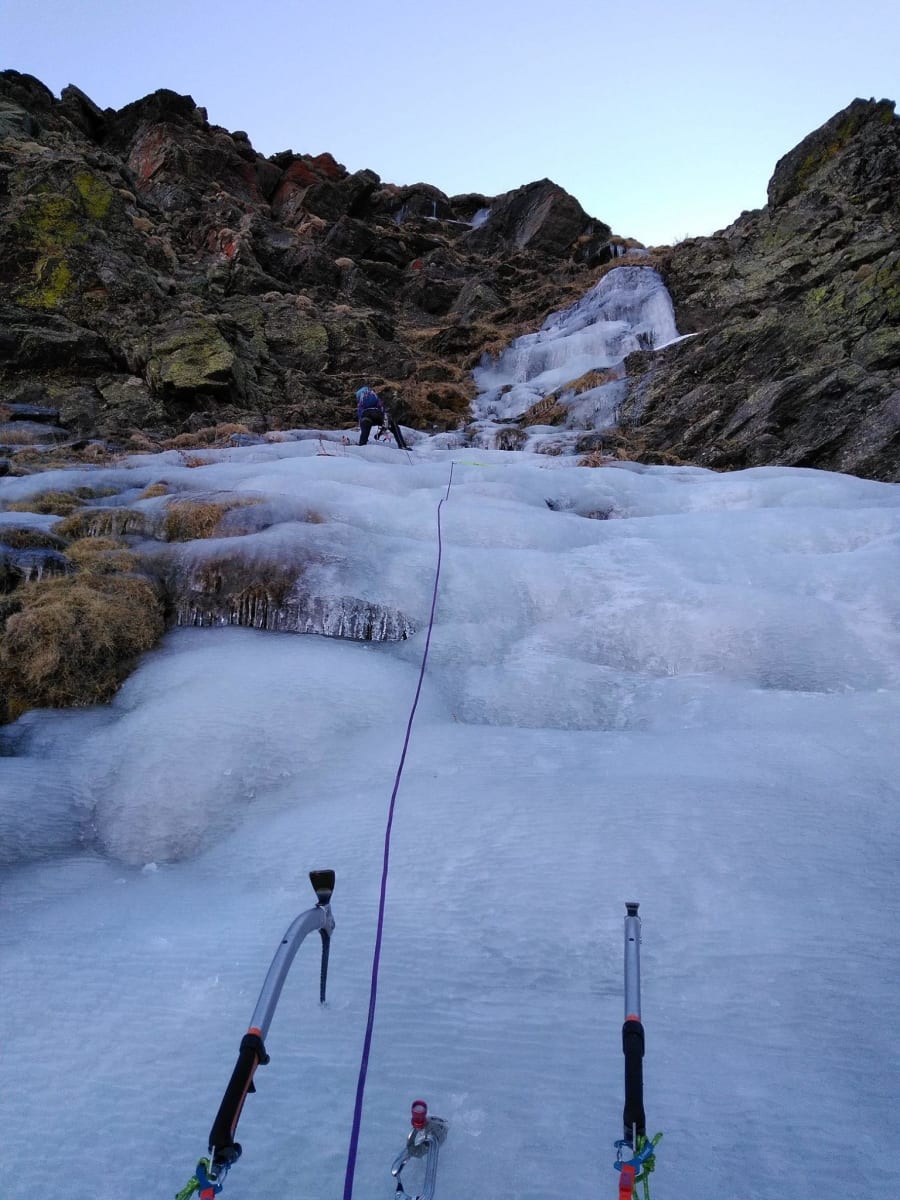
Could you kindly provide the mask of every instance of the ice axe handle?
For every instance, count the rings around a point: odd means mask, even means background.
[[[643,1086],[642,1063],[645,1043],[642,1023],[632,1016],[623,1023],[622,1040],[625,1059],[625,1102],[623,1114],[624,1132],[625,1141],[631,1146],[635,1135],[642,1137],[646,1135],[646,1121],[643,1100]]]
[[[247,1094],[254,1090],[253,1077],[257,1066],[266,1064],[270,1061],[259,1030],[251,1029],[246,1033],[241,1041],[238,1058],[225,1092],[209,1136],[209,1150],[212,1155],[214,1168],[232,1164],[241,1155],[241,1148],[233,1139]]]

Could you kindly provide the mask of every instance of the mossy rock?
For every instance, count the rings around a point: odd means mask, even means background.
[[[280,361],[297,369],[308,371],[323,370],[327,365],[329,353],[329,335],[326,326],[320,321],[291,305],[280,307],[266,314],[265,335],[268,346]]]
[[[296,328],[296,346],[304,361],[303,365],[308,369],[323,368],[327,361],[329,344],[328,337],[328,332],[325,326],[319,322],[298,320]]]
[[[214,323],[197,315],[182,321],[153,340],[147,368],[147,376],[152,388],[164,394],[202,392],[218,392],[228,389],[233,382],[236,359],[235,354]]]

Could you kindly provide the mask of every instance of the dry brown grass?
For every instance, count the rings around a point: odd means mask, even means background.
[[[99,465],[115,462],[119,455],[101,442],[95,442],[87,445],[77,452],[78,461]]]
[[[521,421],[524,426],[542,425],[555,426],[564,424],[569,412],[566,407],[558,403],[556,396],[547,396],[545,400],[533,406],[522,415]]]
[[[638,433],[624,432],[620,430],[610,430],[608,436],[604,435],[605,445],[587,453],[580,458],[578,465],[590,467],[602,467],[616,460],[638,462],[649,465],[664,465],[675,466],[686,465],[685,460],[670,452],[649,447],[645,438]]]
[[[207,501],[191,500],[171,501],[167,507],[163,527],[163,537],[168,542],[183,542],[215,537],[222,518],[226,513],[255,504],[255,500]],[[232,536],[242,531],[229,530],[227,534]]]
[[[39,493],[27,499],[11,503],[6,506],[7,511],[25,512],[66,517],[91,500],[115,494],[116,488],[100,488],[80,487],[69,491],[50,491]]]
[[[62,516],[67,516],[81,506],[83,502],[73,492],[54,492],[50,491],[36,495],[29,499],[13,502],[7,505],[7,511],[24,512]]]
[[[30,708],[80,706],[107,701],[129,673],[137,656],[153,647],[164,631],[163,604],[154,587],[145,579],[133,575],[81,574],[24,585],[15,598],[23,607],[8,618],[0,646],[0,685],[7,698],[8,716],[15,716]]]
[[[107,574],[135,571],[139,560],[120,539],[101,537],[87,537],[72,542],[65,553],[84,573]]]
[[[146,535],[150,532],[146,515],[140,511],[123,508],[99,508],[97,509],[84,509],[73,513],[58,524],[54,530],[60,535],[71,539],[90,538],[119,537],[126,534]]]
[[[18,430],[14,428],[10,428],[0,432],[0,442],[8,446],[24,446],[36,444],[40,441],[33,431],[26,429]]]
[[[2,526],[0,530],[0,543],[17,550],[36,549],[46,549],[61,550],[65,549],[66,544],[65,540],[51,533],[30,527],[10,526]]]
[[[573,391],[578,394],[614,381],[623,377],[624,372],[619,366],[610,368],[597,368],[589,371],[574,381],[566,384],[563,390],[568,391]]]
[[[0,635],[2,635],[2,631],[6,621],[12,614],[21,610],[22,604],[21,600],[17,594],[0,594]],[[0,704],[0,713],[2,713],[2,704]],[[2,721],[2,716],[0,716],[0,721]]]
[[[541,425],[555,425],[563,423],[567,415],[567,409],[559,403],[559,398],[555,393],[551,393],[527,409],[519,419],[524,426]]]
[[[235,434],[250,434],[250,430],[245,424],[225,423],[211,427],[206,427],[195,432],[183,433],[162,442],[160,447],[153,448],[166,450],[175,449],[181,450],[188,449],[219,448],[226,447],[231,436]]]
[[[141,431],[137,430],[130,434],[125,444],[127,449],[131,452],[138,453],[156,453],[160,448],[160,444],[152,439]]]
[[[160,482],[147,486],[140,494],[139,499],[144,499],[155,498],[169,493],[169,486],[163,482]]]
[[[657,269],[661,263],[664,255],[655,249],[650,249],[648,253],[633,254],[628,252],[624,255],[613,259],[598,268],[594,279],[595,283],[614,270],[620,267],[639,267]]]
[[[24,476],[31,475],[54,469],[64,469],[73,466],[73,458],[67,455],[63,455],[55,448],[50,451],[38,450],[22,450],[15,452],[11,459],[11,465],[10,474],[14,476]]]
[[[28,447],[14,452],[12,459],[15,474],[31,474],[54,469],[66,469],[76,465],[106,465],[116,462],[119,454],[104,444],[92,443],[75,447],[67,443],[57,445],[42,447]]]

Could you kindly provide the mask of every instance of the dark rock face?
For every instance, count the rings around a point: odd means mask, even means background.
[[[339,427],[355,422],[354,391],[364,381],[384,392],[398,421],[429,430],[454,428],[465,418],[474,390],[470,371],[481,357],[582,296],[626,243],[548,179],[499,196],[448,196],[428,184],[393,186],[367,170],[350,173],[328,154],[257,154],[245,134],[213,126],[193,98],[162,89],[119,110],[103,110],[71,84],[58,99],[37,79],[12,70],[0,72],[0,405],[16,402],[59,410],[61,423],[79,437],[124,440],[137,431],[165,436],[233,422],[257,432],[300,425]],[[696,335],[660,354],[631,356],[622,436],[655,462],[670,456],[722,469],[767,463],[825,467],[888,479],[900,479],[900,126],[891,102],[856,100],[778,161],[769,188],[769,203],[711,238],[694,239],[656,254],[684,333]]]
[[[697,335],[655,356],[634,355],[627,362],[631,384],[622,415],[647,447],[712,467],[729,468],[778,463],[838,470],[888,480],[900,480],[900,124],[891,102],[856,100],[779,161],[769,185],[769,203],[763,210],[747,213],[719,235],[678,244],[660,265],[674,302],[680,331]]]
[[[355,421],[354,391],[364,381],[387,392],[398,420],[426,428],[456,427],[473,394],[469,367],[485,347],[496,344],[530,306],[562,307],[595,282],[597,261],[584,258],[585,240],[609,235],[608,227],[588,217],[573,198],[546,180],[502,197],[448,196],[425,183],[398,188],[367,170],[350,173],[328,154],[258,155],[245,134],[214,126],[192,98],[162,89],[117,111],[101,109],[74,85],[57,100],[41,82],[15,71],[3,71],[0,85],[0,402],[27,392],[33,403],[56,407],[79,434],[121,439],[137,429],[169,436],[196,427],[198,420],[274,428],[306,423],[337,427]],[[446,330],[453,350],[435,353],[433,338]],[[491,211],[477,230],[471,222]]]
[[[528,248],[556,255],[568,250],[581,235],[594,235],[597,226],[601,228],[607,238],[612,234],[610,228],[590,219],[575,199],[547,179],[524,186],[490,204],[490,215],[479,227],[464,235],[466,246],[494,252],[510,246],[518,250]]]

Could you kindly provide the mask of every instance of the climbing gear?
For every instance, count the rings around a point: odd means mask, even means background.
[[[396,1195],[407,1200],[432,1200],[435,1190],[439,1149],[447,1135],[448,1123],[440,1118],[428,1116],[427,1103],[423,1100],[414,1100],[411,1106],[411,1127],[404,1150],[395,1158],[391,1168],[391,1175],[396,1181]],[[410,1160],[425,1158],[423,1187],[414,1197],[405,1190],[400,1177]]]
[[[625,1101],[623,1113],[624,1137],[614,1143],[617,1153],[615,1168],[619,1173],[619,1200],[631,1200],[636,1183],[642,1182],[644,1200],[649,1200],[649,1176],[655,1168],[655,1150],[662,1137],[661,1132],[649,1140],[646,1135],[646,1122],[643,1099],[643,1078],[642,1063],[645,1046],[644,1030],[641,1018],[640,967],[641,921],[638,915],[639,902],[626,902],[624,975],[625,979],[625,1019],[622,1030],[622,1041],[625,1060]],[[626,1151],[631,1151],[631,1157],[625,1160]]]
[[[327,974],[331,935],[336,925],[329,906],[335,883],[335,873],[331,870],[310,871],[309,878],[317,898],[317,906],[300,914],[288,928],[272,960],[252,1015],[249,1029],[241,1041],[238,1058],[209,1135],[209,1158],[201,1158],[192,1178],[175,1200],[188,1200],[196,1190],[202,1200],[210,1200],[221,1191],[225,1176],[241,1155],[243,1149],[233,1138],[248,1093],[256,1091],[253,1079],[257,1067],[271,1061],[264,1043],[284,984],[298,949],[308,934],[318,929],[322,942],[320,977],[320,1003],[325,1004]]]
[[[453,477],[453,464],[451,464],[446,493],[437,505],[437,555],[429,620],[417,684],[408,720],[400,758],[389,803],[383,846],[383,859],[375,942],[372,961],[368,1015],[358,1076],[353,1118],[346,1165],[343,1200],[352,1200],[354,1177],[358,1150],[362,1111],[374,1025],[387,893],[392,829],[398,792],[411,737],[412,728],[422,688],[434,625],[443,551],[441,517],[442,508],[449,498]]]
[[[623,1148],[628,1144],[623,1140],[616,1143],[618,1157],[615,1166],[620,1171],[619,1186],[619,1200],[632,1200],[636,1183],[642,1183],[644,1200],[649,1200],[649,1176],[655,1168],[655,1150],[663,1135],[659,1132],[651,1140],[639,1135],[637,1139],[637,1147],[632,1157],[626,1162],[622,1161]]]
[[[209,1177],[210,1160],[204,1157],[199,1160],[194,1175],[180,1192],[176,1195],[175,1200],[190,1200],[195,1192],[199,1193],[199,1200],[210,1200],[222,1190],[222,1184],[215,1181],[215,1176]]]

